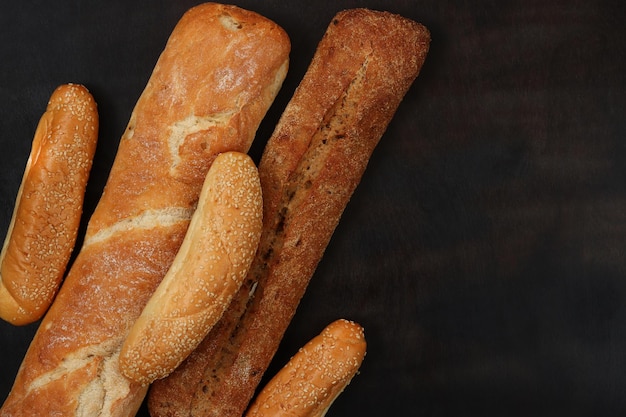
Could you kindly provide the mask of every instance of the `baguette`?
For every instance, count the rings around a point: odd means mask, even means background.
[[[329,325],[317,336],[310,341],[293,356],[289,361],[262,389],[244,417],[323,417],[335,400],[352,380],[360,367],[366,352],[366,343],[362,327],[356,323],[345,320],[337,320]]]
[[[58,86],[52,93],[45,112],[41,117],[34,135],[31,151],[17,196],[13,214],[0,255],[0,318],[15,325],[25,325],[40,319],[51,304],[66,271],[77,237],[81,219],[85,192],[96,148],[98,133],[98,114],[96,104],[92,96],[84,86],[72,84]]]
[[[123,375],[132,380],[144,385],[166,376],[178,366],[200,342],[219,319],[245,278],[258,245],[262,223],[262,199],[258,172],[251,158],[244,153],[228,152],[219,155],[211,166],[205,181],[198,204],[181,247],[166,275],[131,329],[120,353],[120,368]]]
[[[147,401],[152,417],[193,416],[239,417],[244,413],[288,326],[346,205],[361,178],[373,151],[406,92],[418,74],[427,53],[430,37],[426,27],[394,14],[361,9],[342,11],[333,19],[319,45],[309,68],[286,108],[264,150],[259,167],[264,203],[264,223],[260,245],[247,278],[222,318],[196,350],[169,376],[153,384]]]
[[[128,332],[170,266],[182,242],[209,166],[218,154],[225,151],[247,152],[257,128],[281,85],[288,65],[289,39],[280,27],[260,15],[232,6],[208,3],[193,8],[184,14],[174,29],[134,110],[122,138],[102,196],[88,224],[84,243],[54,303],[38,329],[19,371],[12,389],[0,412],[0,416],[133,416],[145,395],[147,387],[128,380],[119,371],[119,352]]]

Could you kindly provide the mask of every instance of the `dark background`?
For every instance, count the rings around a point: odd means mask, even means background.
[[[256,161],[279,116],[303,74],[328,23],[337,11],[355,6],[393,11],[425,24],[432,33],[431,49],[422,71],[382,139],[284,339],[270,373],[332,320],[344,317],[363,324],[370,347],[360,373],[330,410],[328,416],[422,415],[427,416],[607,416],[626,412],[626,74],[626,2],[593,0],[467,1],[321,1],[308,3],[241,0],[237,4],[267,16],[285,28],[292,40],[291,70],[281,92],[260,129],[251,152]],[[36,125],[55,86],[67,82],[84,83],[94,95],[100,108],[100,139],[87,196],[86,214],[94,208],[131,112],[175,23],[195,1],[117,1],[3,1],[0,17],[0,230],[7,228]],[[6,396],[36,326],[14,327],[2,322],[0,326],[0,403]]]

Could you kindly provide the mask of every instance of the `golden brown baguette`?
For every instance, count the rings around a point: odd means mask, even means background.
[[[220,321],[187,360],[169,376],[153,383],[148,402],[152,417],[191,416],[239,417],[244,413],[288,326],[346,205],[361,178],[373,151],[404,95],[419,72],[428,50],[430,37],[426,27],[394,14],[361,9],[340,12],[332,21],[319,45],[308,70],[284,112],[264,151],[259,167],[264,203],[264,225],[259,248],[245,282]]]
[[[279,89],[287,68],[289,41],[284,31],[274,23],[257,14],[231,6],[207,3],[188,10],[175,27],[135,108],[123,136],[103,194],[88,224],[84,243],[55,301],[39,327],[20,369],[11,392],[0,412],[0,416],[131,416],[136,414],[147,388],[129,380],[119,372],[119,352],[128,332],[170,266],[182,242],[209,166],[220,152],[231,150],[244,152],[249,148],[259,124]]]
[[[310,341],[293,356],[289,361],[262,389],[245,415],[245,417],[323,417],[335,400],[356,375],[366,353],[366,343],[362,327],[356,323],[342,319],[329,324],[321,333]]]
[[[52,94],[35,132],[29,157],[17,196],[13,214],[0,256],[0,318],[16,325],[25,325],[40,319],[52,302],[64,275],[76,242],[83,209],[84,196],[98,139],[98,115],[96,103],[84,85],[66,84],[58,87]]]
[[[122,347],[120,357],[120,368],[123,375],[136,382],[146,385],[171,373],[201,341],[221,316],[245,278],[259,243],[262,224],[262,197],[257,168],[249,155],[237,152],[228,152],[219,155],[212,164],[201,192],[199,201],[180,249],[166,275],[131,329]]]

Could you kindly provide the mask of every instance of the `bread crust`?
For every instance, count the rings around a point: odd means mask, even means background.
[[[134,110],[121,140],[104,192],[88,224],[84,243],[54,303],[38,329],[16,378],[13,388],[0,412],[0,416],[130,416],[135,414],[146,392],[146,387],[128,380],[119,371],[119,352],[127,333],[170,266],[181,244],[208,168],[219,153],[232,150],[247,152],[258,126],[280,87],[286,71],[289,51],[289,38],[279,26],[258,14],[232,6],[206,2],[189,10],[176,25]]]
[[[360,180],[372,153],[406,92],[420,71],[429,47],[430,35],[424,26],[398,15],[364,9],[352,9],[338,13],[332,21],[319,45],[308,70],[284,112],[264,151],[259,167],[264,199],[264,227],[258,251],[247,279],[221,320],[185,362],[168,377],[153,384],[148,402],[152,417],[193,416],[241,416],[247,407],[289,324],[346,205]]]
[[[262,388],[244,417],[322,417],[356,374],[366,354],[366,342],[363,329],[359,324],[341,318],[329,324],[319,335],[312,339],[296,353],[282,369]]]
[[[83,208],[84,195],[92,165],[98,137],[98,115],[96,102],[85,86],[74,84],[64,84],[55,89],[39,122],[33,138],[32,147],[17,196],[13,214],[0,256],[0,318],[16,325],[25,325],[40,319],[52,302],[64,275],[77,239]]]
[[[171,373],[201,341],[221,316],[245,278],[259,243],[262,224],[262,200],[260,183],[256,166],[248,155],[237,152],[227,152],[219,155],[209,169],[197,206],[181,247],[170,268],[130,331],[122,347],[120,358],[120,370],[124,376],[142,385],[146,385]]]

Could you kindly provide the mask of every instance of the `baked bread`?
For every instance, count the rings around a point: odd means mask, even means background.
[[[133,112],[122,138],[102,196],[88,224],[84,243],[55,301],[39,327],[18,373],[13,387],[0,412],[0,416],[133,416],[140,405],[148,387],[130,381],[120,373],[118,360],[121,347],[130,329],[170,266],[182,242],[208,169],[218,154],[227,151],[247,152],[260,122],[281,86],[288,65],[289,39],[279,26],[258,14],[232,6],[207,3],[191,8],[176,25]]]
[[[257,168],[249,155],[237,152],[226,152],[218,156],[211,166],[203,186],[198,204],[182,244],[169,270],[130,331],[122,347],[120,358],[120,369],[123,375],[136,382],[146,385],[171,373],[201,341],[220,318],[245,278],[259,243],[262,224],[262,197]]]
[[[430,35],[424,26],[398,15],[364,9],[353,9],[338,13],[331,22],[317,49],[310,66],[287,106],[265,148],[259,167],[264,203],[264,224],[259,248],[244,284],[222,318],[195,351],[169,376],[153,383],[147,404],[153,417],[192,416],[239,417],[244,413],[289,324],[332,235],[344,209],[361,178],[371,155],[406,92],[420,71],[429,47]]]
[[[49,307],[61,283],[75,245],[82,215],[84,196],[96,148],[98,135],[98,114],[96,104],[92,96],[84,86],[75,84],[64,84],[55,89],[39,122],[33,138],[32,147],[17,196],[13,214],[0,256],[0,318],[16,325],[25,325],[40,319]]]
[[[262,389],[245,415],[247,417],[323,417],[337,397],[340,395],[356,374],[360,367],[366,352],[366,343],[362,327],[356,323],[342,319],[330,324],[317,336],[310,341],[293,356],[289,361]]]

